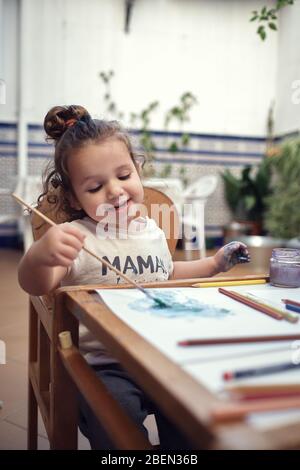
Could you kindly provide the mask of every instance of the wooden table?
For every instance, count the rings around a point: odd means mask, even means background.
[[[63,306],[65,313],[69,312],[87,327],[106,347],[153,400],[159,405],[162,410],[192,442],[195,449],[275,449],[298,448],[300,444],[300,423],[264,431],[259,430],[253,427],[245,421],[238,421],[227,424],[212,424],[210,410],[219,400],[200,383],[133,330],[109,310],[97,294],[93,292],[94,288],[113,288],[109,286],[91,286],[62,288],[57,291],[63,300]],[[189,286],[196,280],[185,280],[183,281],[170,281],[158,285],[161,287]],[[122,288],[129,287],[123,285],[116,288]],[[159,287],[156,283],[152,287]]]

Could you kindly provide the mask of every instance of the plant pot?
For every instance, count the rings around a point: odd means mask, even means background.
[[[243,236],[254,236],[262,234],[262,221],[247,221],[235,220],[228,224],[229,225],[224,226],[223,230],[224,238],[229,238]]]

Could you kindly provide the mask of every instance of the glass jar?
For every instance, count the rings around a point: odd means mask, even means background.
[[[270,261],[270,282],[273,286],[282,287],[300,287],[300,249],[284,248],[276,248],[272,250],[272,255]]]

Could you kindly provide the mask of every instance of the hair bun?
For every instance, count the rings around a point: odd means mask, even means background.
[[[71,105],[69,106],[56,106],[50,109],[46,116],[44,120],[44,128],[47,135],[49,139],[53,139],[54,141],[58,141],[64,133],[70,126],[67,122],[72,119],[79,120],[85,117],[90,117],[89,113],[84,107],[77,105]]]

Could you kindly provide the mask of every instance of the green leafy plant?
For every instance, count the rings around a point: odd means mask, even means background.
[[[130,119],[131,125],[136,125],[140,128],[141,132],[139,136],[139,140],[140,144],[143,148],[146,154],[146,162],[144,166],[143,171],[144,176],[149,177],[155,175],[155,170],[153,166],[153,161],[155,157],[154,153],[156,149],[156,145],[149,128],[151,121],[151,114],[156,110],[159,105],[159,101],[153,101],[144,109],[139,113],[130,113]]]
[[[139,143],[143,148],[146,155],[146,162],[143,168],[143,173],[144,177],[154,177],[166,178],[171,176],[173,168],[171,164],[164,165],[161,171],[157,171],[154,166],[156,146],[150,128],[151,120],[153,112],[158,108],[159,103],[157,100],[152,102],[139,112],[130,112],[130,125],[136,127],[140,130],[139,137]],[[197,102],[196,97],[191,92],[185,92],[180,96],[178,105],[172,107],[166,112],[164,122],[166,131],[170,123],[175,120],[183,127],[184,123],[189,121],[189,113],[191,109]],[[105,88],[103,98],[105,105],[105,114],[120,120],[124,119],[124,113],[120,111],[112,97],[111,88],[111,81],[114,76],[114,72],[110,70],[100,72],[99,76]],[[189,146],[190,138],[189,134],[185,132],[181,136],[180,143],[174,140],[169,144],[168,149],[171,152],[178,152],[182,147]],[[181,179],[185,187],[188,181],[185,168],[182,165],[179,169],[178,175]]]
[[[153,101],[138,113],[130,112],[130,124],[139,127],[141,131],[139,138],[139,142],[146,154],[146,163],[143,172],[146,177],[154,176],[155,170],[152,163],[154,158],[154,152],[156,149],[155,143],[150,132],[149,128],[151,120],[151,114],[156,110],[159,105],[159,101]],[[112,97],[111,88],[111,82],[114,76],[114,72],[110,70],[100,72],[99,76],[104,86],[105,91],[104,92],[103,98],[105,105],[105,114],[119,120],[124,119],[124,113],[118,110],[117,104],[115,102]]]
[[[100,77],[105,87],[105,90],[103,98],[106,105],[106,109],[105,110],[106,114],[115,116],[117,118],[115,119],[120,119],[120,120],[124,118],[124,113],[118,110],[117,107],[116,103],[113,101],[111,93],[111,80],[114,76],[114,73],[111,69],[107,72],[103,71],[99,73],[99,77]]]
[[[271,192],[271,174],[269,162],[269,159],[264,159],[259,165],[255,166],[246,165],[242,170],[240,176],[235,176],[230,170],[226,169],[221,175],[224,183],[225,197],[229,207],[235,220],[244,221],[253,221],[261,223],[263,219],[266,208],[265,199]]]
[[[273,193],[267,197],[266,202],[267,208],[265,216],[265,225],[270,234],[275,237],[284,238],[288,239],[300,236],[300,139],[289,140],[281,146],[278,153],[269,158],[271,170],[273,175],[272,181]]]
[[[277,0],[275,6],[271,8],[264,6],[260,11],[256,10],[252,12],[252,16],[250,20],[251,22],[258,21],[259,25],[256,32],[264,42],[267,35],[266,28],[269,28],[271,30],[276,31],[277,29],[278,12],[285,6],[294,4],[294,0]]]
[[[184,187],[187,187],[189,180],[188,176],[187,175],[187,170],[185,166],[181,166],[179,169],[179,176],[182,182]]]
[[[180,97],[179,102],[176,106],[172,107],[166,112],[165,119],[165,129],[167,130],[169,126],[170,122],[176,120],[182,129],[185,122],[189,121],[189,113],[192,107],[197,103],[197,99],[193,94],[189,92],[184,92]],[[189,144],[190,140],[189,134],[185,132],[181,134],[180,144],[185,147]],[[168,150],[172,152],[176,152],[181,148],[175,140],[169,144]]]

